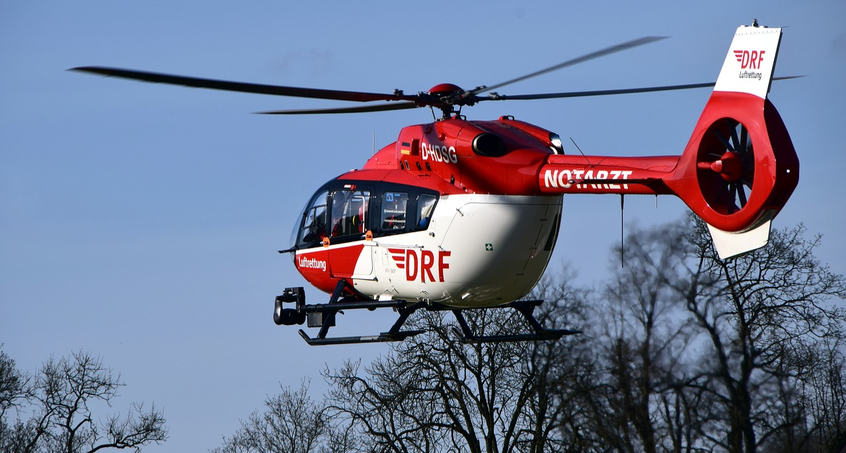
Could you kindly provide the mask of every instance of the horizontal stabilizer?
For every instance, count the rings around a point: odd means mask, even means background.
[[[760,225],[750,230],[742,232],[730,232],[724,231],[710,225],[708,225],[713,242],[720,258],[725,259],[731,258],[757,249],[766,246],[768,242],[771,226],[771,220],[768,220]]]

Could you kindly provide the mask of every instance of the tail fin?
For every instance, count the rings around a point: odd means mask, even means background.
[[[687,205],[709,225],[715,245],[722,259],[737,255],[765,246],[768,241],[770,222],[784,205],[798,183],[799,161],[789,135],[776,109],[767,99],[781,39],[781,29],[754,26],[739,26],[729,49],[712,94],[702,113],[675,171],[664,181]]]
[[[755,26],[741,26],[737,30],[714,88],[714,92],[734,92],[751,94],[765,100],[769,92],[782,34],[781,28],[771,28]]]

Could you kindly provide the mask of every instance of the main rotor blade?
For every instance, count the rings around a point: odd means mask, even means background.
[[[361,113],[409,109],[420,107],[414,102],[395,102],[395,103],[372,105],[357,107],[347,107],[316,109],[294,110],[265,111],[256,113],[262,114],[277,115],[319,114]]]
[[[478,99],[479,101],[490,100],[532,100],[577,97],[612,95],[651,92],[665,91],[713,87],[715,82],[702,83],[653,87],[648,87],[621,89],[587,91],[567,92],[538,94],[518,95],[497,95],[486,98],[482,97]]]
[[[639,93],[679,90],[703,88],[711,87],[715,86],[715,82],[650,87],[587,91],[567,92],[538,94],[518,95],[492,95],[488,97],[481,97],[476,99],[476,101],[498,100],[532,100],[596,96]],[[779,80],[785,80],[804,77],[805,76],[787,76],[773,78],[774,81]]]
[[[413,101],[417,97],[413,95],[369,93],[365,92],[330,90],[258,84],[226,81],[148,72],[115,68],[90,66],[73,68],[70,70],[149,82],[238,92],[284,96],[364,102],[375,101]]]
[[[462,98],[470,97],[514,83],[534,77],[597,58],[624,50],[643,45],[666,38],[666,37],[648,36],[619,44],[572,59],[547,68],[510,80],[490,86],[482,87],[469,91],[462,96]]]

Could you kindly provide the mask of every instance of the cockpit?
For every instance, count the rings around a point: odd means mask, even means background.
[[[368,231],[375,237],[426,230],[438,199],[438,193],[417,187],[386,182],[334,180],[321,187],[309,201],[296,224],[292,233],[293,248],[298,249],[316,247],[326,243],[333,244],[348,242],[363,239]]]

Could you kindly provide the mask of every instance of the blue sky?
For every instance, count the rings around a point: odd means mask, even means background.
[[[804,222],[810,232],[824,235],[818,256],[838,273],[846,272],[844,180],[846,157],[843,134],[846,111],[846,2],[729,2],[356,2],[80,1],[0,2],[0,340],[22,370],[35,371],[50,355],[63,356],[80,349],[98,354],[127,382],[115,411],[132,401],[155,401],[167,417],[172,439],[145,452],[200,451],[217,446],[269,394],[309,378],[317,396],[325,387],[318,373],[351,357],[367,361],[388,350],[384,345],[309,348],[292,329],[272,324],[272,299],[286,286],[307,286],[281,249],[286,248],[293,222],[308,197],[327,179],[362,165],[373,149],[392,142],[402,126],[430,121],[428,110],[336,116],[280,117],[253,115],[255,111],[336,106],[334,102],[209,91],[103,78],[65,71],[74,66],[102,65],[249,82],[380,92],[402,89],[411,94],[447,81],[468,88],[501,82],[604,47],[650,34],[672,38],[515,84],[499,91],[508,94],[604,89],[715,81],[735,28],[757,18],[762,25],[785,27],[776,74],[809,76],[774,84],[770,97],[784,119],[801,160],[800,186],[775,222],[777,229]],[[483,104],[463,112],[471,119],[493,119],[505,113],[560,133],[569,151],[571,136],[586,154],[639,155],[680,154],[709,95],[708,90],[597,98]],[[580,283],[593,284],[607,272],[609,248],[620,240],[618,197],[567,196],[564,203],[565,217],[552,268],[566,262],[578,271]],[[626,223],[647,226],[681,217],[687,208],[672,197],[627,197]],[[389,327],[393,313],[349,313],[340,320],[347,332],[374,333]],[[325,296],[308,288],[309,302]]]

